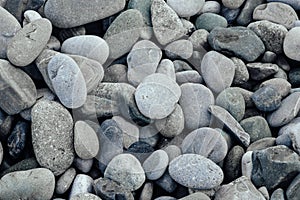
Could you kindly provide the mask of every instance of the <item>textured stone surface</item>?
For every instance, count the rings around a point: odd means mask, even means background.
[[[76,170],[74,168],[70,168],[64,172],[65,173],[61,175],[57,181],[56,184],[55,192],[58,194],[64,194],[70,187],[76,175]]]
[[[183,0],[167,0],[167,4],[181,17],[189,17],[194,15],[198,13],[202,8],[205,2],[204,0],[187,0],[189,1]]]
[[[235,74],[234,78],[233,83],[237,85],[240,85],[248,81],[249,79],[249,73],[245,64],[241,59],[234,57],[231,58],[231,59],[234,63],[236,68],[235,69]]]
[[[244,6],[241,11],[238,17],[237,18],[237,24],[240,25],[245,26],[249,24],[252,20],[253,19],[252,17],[254,9],[259,5],[265,2],[263,1],[265,0],[246,0]]]
[[[101,200],[101,198],[91,193],[80,193],[82,194],[78,194],[71,197],[70,200]]]
[[[223,166],[226,181],[232,181],[240,177],[242,174],[241,168],[242,158],[245,152],[243,148],[241,146],[235,145],[237,146],[232,147],[228,154],[227,155],[224,161],[224,168]]]
[[[165,151],[161,150],[156,150],[158,151],[153,152],[143,163],[142,165],[146,175],[147,179],[152,180],[156,180],[160,178],[164,173],[167,168],[169,161],[168,155]]]
[[[273,75],[279,71],[279,67],[275,64],[269,63],[264,63],[256,62],[254,63],[249,63],[246,65],[250,75],[251,79],[255,80],[257,81],[262,80],[272,75]]]
[[[228,8],[231,9],[235,9],[239,8],[243,4],[245,0],[233,0],[235,1],[229,0],[222,0],[223,5]]]
[[[277,109],[281,104],[281,98],[282,98],[280,94],[276,89],[271,86],[264,86],[254,92],[251,98],[258,109],[265,112],[273,111]]]
[[[171,59],[181,58],[182,59],[187,59],[191,57],[193,53],[193,44],[188,40],[181,39],[173,42],[167,45],[164,50],[165,50],[166,55]]]
[[[267,80],[261,83],[260,87],[268,86],[269,85],[276,89],[279,94],[283,97],[287,96],[289,93],[291,89],[291,84],[286,80],[282,78],[273,78],[268,80]]]
[[[288,187],[286,191],[286,195],[288,200],[297,200],[299,198],[300,186],[300,175],[297,175],[293,180]]]
[[[286,56],[294,60],[299,61],[300,61],[299,47],[300,41],[298,37],[298,36],[300,32],[300,27],[296,27],[292,29],[287,33],[285,39],[284,37],[283,49]]]
[[[30,133],[29,124],[25,122],[21,121],[19,121],[15,126],[8,138],[7,140],[7,144],[9,152],[9,153],[12,157],[17,158],[24,153],[26,141],[29,136]]]
[[[91,193],[93,188],[93,180],[90,176],[83,174],[77,174],[73,182],[71,190],[69,195],[70,197],[71,198],[79,194],[87,193]]]

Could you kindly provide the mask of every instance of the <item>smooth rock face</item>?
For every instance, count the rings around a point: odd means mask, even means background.
[[[70,187],[76,175],[76,170],[73,168],[71,168],[66,171],[65,172],[57,181],[56,184],[55,192],[58,194],[64,194]]]
[[[270,3],[258,5],[253,12],[253,19],[256,20],[267,20],[284,26],[288,29],[290,29],[294,26],[294,22],[299,19],[298,18],[297,14],[295,11],[292,7],[288,5],[283,3],[272,2]]]
[[[204,55],[203,59],[201,63],[201,68],[202,76],[204,80],[207,85],[212,91],[213,92],[218,94],[226,88],[230,87],[233,81],[234,76],[235,72],[235,67],[234,63],[230,59],[223,55],[215,51],[210,51]]]
[[[283,189],[279,188],[275,190],[272,194],[270,200],[284,200],[285,198],[285,193]]]
[[[92,192],[93,186],[93,180],[90,176],[83,174],[78,174],[75,178],[73,182],[72,187],[70,193],[70,198],[79,194],[89,193]]]
[[[174,75],[176,75],[176,83],[177,81],[178,85],[181,85],[185,83],[201,83],[199,84],[203,83],[203,79],[199,73],[195,70],[189,70],[187,71],[178,72]]]
[[[231,149],[226,156],[224,163],[223,169],[225,176],[225,180],[227,181],[231,181],[235,180],[241,176],[242,175],[241,164],[242,158],[245,153],[245,152],[242,146],[237,145],[231,148]]]
[[[290,184],[286,191],[286,195],[288,200],[297,200],[298,197],[299,199],[300,185],[300,175],[297,175]]]
[[[63,54],[59,54],[53,57],[52,57],[48,65],[48,74],[55,92],[58,97],[64,106],[71,108],[77,108],[81,106],[85,103],[87,95],[87,90],[85,80],[78,66],[74,60],[68,56]]]
[[[239,8],[243,4],[245,0],[233,0],[235,1],[229,0],[222,0],[223,5],[228,8],[231,9],[235,9]]]
[[[78,36],[72,37],[64,41],[61,47],[61,52],[69,54],[71,54],[83,56],[97,61],[101,64],[104,64],[107,59],[109,55],[109,49],[108,45],[105,40],[97,36],[89,35],[81,35],[83,36]]]
[[[11,63],[17,66],[24,66],[28,65],[34,61],[42,51],[45,46],[50,38],[52,31],[52,27],[51,22],[47,19],[43,18],[34,21],[26,25],[20,30],[16,34],[11,40],[8,45],[7,50],[7,57]]]
[[[168,155],[165,151],[161,150],[158,150],[154,152],[143,162],[143,165],[142,165],[146,175],[147,179],[152,180],[156,180],[160,178],[164,173],[169,163],[169,160]]]
[[[60,104],[56,102],[52,101],[38,101],[32,109],[32,141],[34,152],[38,162],[40,165],[49,169],[56,175],[62,174],[72,163],[74,158],[73,141],[73,121],[71,116],[69,112]]]
[[[11,65],[8,61],[4,60],[0,60],[0,84],[1,82],[0,89],[0,106],[7,114],[13,115],[21,112],[21,111],[30,107],[34,104],[36,100],[37,94],[36,88],[32,80],[26,73],[19,69]]]
[[[300,40],[298,36],[299,36],[300,31],[300,27],[296,27],[294,28],[293,28],[287,33],[285,39],[284,37],[283,49],[286,56],[294,60],[299,61],[300,61],[300,56],[299,49]]]
[[[192,16],[196,14],[201,10],[204,5],[205,1],[203,0],[167,0],[167,4],[181,17],[188,17]]]
[[[265,50],[265,46],[259,37],[252,31],[244,27],[238,27],[222,28],[218,27],[211,31],[208,37],[208,41],[212,48],[218,51],[230,52],[236,56],[240,58],[244,59],[249,62],[256,60]]]
[[[171,43],[166,46],[165,49],[164,49],[167,56],[172,59],[180,58],[183,59],[187,59],[191,57],[193,53],[193,47],[192,43],[188,40],[181,39],[183,40],[178,40]]]
[[[28,199],[47,200],[51,199],[54,192],[55,184],[55,178],[53,174],[50,170],[43,168],[35,168],[35,169],[24,171],[18,171],[7,174],[1,178],[1,182],[0,199]]]
[[[21,28],[21,26],[15,17],[12,15],[5,9],[1,7],[0,8],[0,17],[1,21],[0,30],[1,30],[0,35],[0,58],[6,58],[7,56],[7,46],[11,39]]]
[[[289,93],[291,89],[291,84],[286,80],[282,78],[275,78],[267,80],[262,83],[261,83],[260,87],[269,86],[271,86],[276,89],[279,94],[283,97],[287,96]]]
[[[64,1],[64,2],[57,0],[50,0],[45,4],[44,9],[45,14],[48,19],[52,22],[54,26],[61,28],[69,28],[78,26],[82,25],[102,19],[110,16],[122,10],[125,6],[126,0],[118,0],[114,1],[106,0],[96,0],[85,2],[79,0],[73,1]],[[73,18],[78,14],[76,13],[80,13],[80,17]],[[101,10],[101,12],[97,11]]]
[[[220,167],[210,160],[200,155],[194,154],[185,154],[176,158],[170,163],[169,168],[169,172],[172,178],[177,182],[182,185],[186,187],[197,189],[211,189],[220,185],[223,180],[224,175]]]
[[[142,185],[145,181],[146,177],[145,178],[145,173],[139,161],[133,155],[129,154],[120,154],[112,159],[105,170],[104,177],[115,181],[121,184],[124,188],[129,190],[132,191],[136,190],[142,186]]]
[[[279,71],[279,67],[275,64],[269,63],[264,63],[256,62],[254,63],[249,63],[246,65],[250,75],[251,79],[259,81],[260,80],[262,80],[272,75],[273,75]]]
[[[264,87],[263,87],[254,92],[252,96],[251,97],[254,103],[258,109],[265,112],[272,111],[276,110],[281,104],[281,96],[279,92],[274,88],[271,86],[266,86]]]
[[[197,19],[195,23],[197,29],[204,29],[208,31],[209,32],[215,28],[216,27],[222,27],[226,28],[228,24],[226,19],[220,15],[212,13],[203,13],[205,14],[201,14]]]
[[[178,39],[184,35],[184,28],[182,23],[180,19],[174,10],[168,6],[166,2],[163,0],[153,0],[151,8],[151,15],[153,27],[154,34],[156,38],[160,44],[165,45],[169,43]]]

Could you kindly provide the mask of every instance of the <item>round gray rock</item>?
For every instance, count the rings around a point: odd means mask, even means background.
[[[226,19],[222,16],[214,13],[202,13],[197,19],[195,23],[197,29],[204,29],[208,31],[209,32],[216,27],[227,27],[228,24]]]
[[[80,193],[82,194],[78,194],[71,197],[70,200],[101,200],[101,198],[91,193]]]
[[[181,17],[189,17],[197,14],[201,10],[204,5],[205,1],[203,0],[167,0],[167,4]]]
[[[166,55],[171,59],[181,58],[182,59],[187,59],[191,57],[193,53],[193,44],[188,40],[181,39],[173,42],[167,45],[164,50],[165,50]]]
[[[178,146],[174,145],[171,145],[167,146],[167,147],[163,149],[168,155],[169,161],[170,162],[175,158],[181,155],[182,154],[181,150]]]
[[[143,162],[143,165],[142,165],[145,172],[146,176],[149,180],[156,180],[160,178],[164,173],[169,163],[169,160],[168,155],[165,151],[161,150],[158,150],[154,152]]]
[[[70,187],[76,175],[76,170],[73,168],[69,168],[71,169],[66,170],[59,178],[56,183],[55,193],[56,192],[58,194],[64,194]]]
[[[93,188],[93,180],[90,176],[83,174],[78,174],[75,178],[73,182],[71,190],[69,195],[70,197],[71,198],[79,194],[89,193],[92,192]]]
[[[276,89],[279,94],[283,97],[287,96],[290,93],[291,89],[291,83],[290,83],[286,80],[282,78],[274,78],[267,80],[261,83],[259,87],[270,86],[271,86]]]
[[[300,61],[300,56],[299,49],[300,40],[298,36],[299,36],[300,32],[300,27],[296,27],[292,29],[287,33],[285,39],[284,37],[283,49],[286,56],[294,60],[299,61]]]
[[[242,6],[242,4],[246,1],[244,0],[222,0],[223,5],[228,8],[231,9],[236,9]]]

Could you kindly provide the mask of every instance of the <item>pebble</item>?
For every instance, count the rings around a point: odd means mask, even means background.
[[[200,128],[193,131],[186,136],[183,141],[181,145],[182,153],[185,154],[189,153],[202,155],[203,156],[211,160],[216,163],[218,163],[224,159],[227,153],[228,149],[227,143],[224,137],[217,130],[210,128],[204,127],[206,128]]]
[[[157,68],[156,73],[161,73],[166,75],[171,78],[171,79],[176,80],[175,70],[174,65],[172,61],[168,59],[162,59],[160,63]]]
[[[296,10],[300,10],[300,2],[296,0],[267,0],[267,2],[281,2],[289,5],[295,9]]]
[[[249,24],[253,19],[252,17],[253,11],[254,11],[256,7],[265,2],[264,0],[246,0],[242,9],[239,15],[236,20],[238,25],[245,26]]]
[[[18,171],[7,174],[1,178],[1,182],[0,199],[38,199],[50,200],[54,192],[55,186],[55,178],[53,174],[50,170],[43,168],[37,168],[29,170],[23,171]]]
[[[61,44],[59,40],[54,36],[51,35],[49,41],[47,42],[46,49],[57,51],[59,51],[60,47],[61,49]]]
[[[90,176],[83,174],[77,174],[73,182],[69,196],[71,199],[74,196],[79,195],[77,194],[91,193],[93,189],[93,180]]]
[[[174,111],[168,116],[166,118],[158,120],[155,121],[155,125],[160,134],[165,137],[170,138],[174,137],[178,135],[183,131],[184,127],[184,121],[185,123],[184,115],[183,111],[180,105],[177,104],[175,107]]]
[[[91,169],[93,165],[93,161],[95,160],[91,159],[82,159],[78,157],[75,157],[74,161],[73,162],[74,167],[80,171],[84,173],[88,173]]]
[[[253,168],[253,164],[252,159],[253,151],[248,151],[243,155],[241,163],[242,175],[248,177],[250,180],[251,178]]]
[[[61,28],[69,28],[78,26],[103,19],[112,15],[124,9],[126,1],[124,0],[117,0],[112,2],[108,0],[103,0],[99,1],[95,0],[88,2],[83,2],[79,0],[74,1],[70,1],[70,0],[62,2],[58,0],[51,0],[46,2],[44,6],[44,12],[47,18],[52,22],[54,26]],[[75,18],[73,16],[80,12],[80,16]],[[103,12],[96,12],[100,10],[99,9]]]
[[[271,51],[266,51],[263,56],[261,60],[262,62],[267,63],[275,63],[277,59],[277,54]],[[279,67],[281,68],[280,65]]]
[[[82,35],[80,36],[75,36],[68,39],[63,42],[61,48],[61,52],[64,53],[69,54],[78,55],[92,59],[97,61],[101,64],[105,63],[109,55],[109,47],[106,41],[101,38],[97,36],[89,35]]]
[[[179,40],[172,42],[165,47],[165,53],[168,58],[173,59],[179,58],[183,59],[187,59],[191,57],[193,53],[193,44],[188,40],[180,39],[182,40]]]
[[[275,190],[272,194],[270,200],[284,200],[285,199],[285,195],[283,189],[279,188]]]
[[[8,59],[13,65],[20,66],[24,66],[28,65],[34,61],[42,51],[44,47],[46,47],[47,43],[50,38],[52,30],[52,26],[50,20],[43,18],[34,21],[26,25],[16,33],[14,37],[10,41],[7,47],[7,55]]]
[[[178,85],[181,85],[187,83],[199,83],[199,84],[203,83],[203,79],[201,75],[195,70],[190,70],[186,71],[178,72],[174,75],[176,75],[176,81]]]
[[[165,191],[169,193],[171,193],[175,191],[178,186],[178,184],[173,180],[168,171],[167,169],[163,176],[159,179],[155,181],[156,186],[157,185]]]
[[[0,166],[3,160],[3,155],[4,155],[2,143],[0,141]]]
[[[81,193],[83,194],[78,194],[74,196],[71,197],[70,200],[100,200],[102,199],[97,196],[93,194],[89,193]]]
[[[181,92],[180,88],[174,80],[163,74],[156,73],[146,77],[140,85],[136,88],[135,97],[136,103],[141,113],[147,117],[151,119],[162,119],[168,116],[174,111],[176,104],[181,96]]]
[[[184,28],[182,23],[180,19],[174,10],[163,0],[153,0],[151,7],[151,16],[154,34],[156,38],[161,45],[165,45],[176,40],[180,38],[184,35]],[[182,8],[182,3],[181,6]]]
[[[109,27],[105,34],[103,38],[107,43],[109,47],[109,58],[114,59],[118,58],[129,52],[134,44],[136,43],[139,38],[141,34],[142,29],[141,29],[144,25],[144,20],[142,15],[138,10],[134,9],[130,9],[123,12],[119,15],[118,16]]]
[[[247,151],[261,150],[269,147],[275,146],[276,142],[276,138],[270,137],[265,137],[263,138],[258,140],[250,144],[248,148],[247,147]]]
[[[265,47],[263,43],[259,37],[252,31],[244,27],[232,27],[226,28],[218,27],[213,30],[209,33],[208,39],[209,43],[214,50],[219,51],[231,52],[233,54],[237,57],[241,58],[249,62],[256,60],[260,55],[264,53]]]
[[[219,2],[215,1],[205,1],[205,3],[201,10],[201,13],[214,13],[218,14],[220,12],[221,8],[221,6]]]
[[[294,87],[299,87],[300,85],[299,77],[300,75],[300,70],[298,68],[294,68],[290,70],[289,73],[288,77],[289,81],[292,86],[292,87],[296,88]]]
[[[133,155],[142,163],[155,151],[153,147],[149,144],[145,142],[141,141],[138,141],[133,144],[128,148],[127,153],[129,153]]]
[[[283,99],[280,107],[275,111],[268,116],[267,119],[268,122],[271,127],[278,127],[284,125],[288,123],[293,119],[295,118],[298,113],[300,109],[299,101],[300,93],[298,92],[296,92],[291,94],[284,99]]]
[[[104,75],[103,82],[123,83],[127,83],[128,82],[127,75],[127,71],[128,69],[126,65],[118,64],[114,64],[105,69]]]
[[[241,164],[242,158],[245,152],[243,148],[240,146],[237,145],[233,147],[232,148],[228,153],[224,161],[224,165],[223,167],[226,181],[231,182],[229,181],[233,181],[239,178],[242,174]]]
[[[266,200],[269,200],[270,198],[269,193],[266,187],[265,186],[261,186],[263,187],[258,188],[258,191],[263,195]]]
[[[1,29],[0,45],[0,58],[6,58],[7,56],[7,47],[12,38],[14,37],[17,32],[21,29],[21,25],[20,24],[17,20],[12,14],[2,7],[0,7],[0,18],[5,20],[2,24],[1,22],[0,31]]]
[[[209,106],[214,104],[215,102],[214,97],[212,93],[208,88],[201,84],[189,83],[185,83],[180,86],[182,94],[180,98],[179,103],[182,108],[184,116],[185,123],[184,127],[190,130],[194,130],[201,127],[208,126],[210,122],[211,116],[209,112],[208,113],[208,108]]]
[[[167,168],[169,161],[168,155],[165,151],[161,150],[156,150],[158,151],[153,152],[143,163],[142,165],[146,175],[147,179],[152,180],[156,180],[160,178],[164,173]]]
[[[64,106],[68,108],[77,108],[81,106],[85,103],[87,95],[87,90],[85,80],[82,73],[81,73],[80,69],[74,60],[68,56],[63,54],[58,54],[53,56],[49,62],[47,72],[48,70],[49,77],[55,92],[58,97]]]
[[[0,177],[1,177],[9,173],[19,171],[29,170],[40,167],[40,166],[36,160],[36,159],[32,157],[33,158],[28,158],[16,163],[17,164],[15,164],[11,166],[7,169],[3,171],[0,173]],[[4,162],[3,163],[4,165]]]
[[[223,5],[228,8],[231,9],[236,9],[242,6],[242,4],[246,1],[244,0],[233,0],[235,1],[227,0],[222,0]]]
[[[76,170],[74,168],[70,168],[64,172],[59,178],[56,183],[55,192],[58,194],[64,194],[70,187],[76,175]]]
[[[291,89],[291,85],[287,80],[280,78],[273,78],[268,80],[267,80],[261,83],[259,87],[261,88],[267,86],[271,86],[276,89],[276,91],[282,96],[280,97],[285,97],[290,93]]]
[[[145,173],[139,161],[133,155],[129,154],[121,154],[116,156],[115,156],[108,165],[104,173],[104,177],[115,181],[121,184],[124,188],[129,190],[132,191],[136,190],[142,186],[145,181],[146,177],[145,178]]]
[[[223,6],[221,10],[221,15],[227,20],[228,24],[230,24],[234,23],[240,12],[240,8],[234,9],[230,9],[226,7]]]
[[[208,31],[209,32],[215,28],[216,27],[221,27],[226,28],[228,24],[226,19],[220,15],[213,13],[203,13],[197,18],[195,24],[197,29],[204,29]]]
[[[257,81],[262,80],[272,75],[273,75],[278,72],[279,68],[276,64],[268,63],[262,63],[256,62],[254,63],[249,63],[246,65],[250,75],[251,79],[255,80]]]
[[[169,161],[169,163],[174,159],[182,154],[181,150],[178,146],[174,145],[171,145],[167,146],[167,147],[163,149],[168,155]]]
[[[233,81],[234,76],[235,72],[235,66],[232,60],[231,60],[225,56],[215,51],[210,51],[204,55],[203,59],[201,63],[201,74],[208,88],[214,93],[218,94],[224,90],[226,88],[230,87]]]
[[[258,187],[262,186],[266,186],[268,190],[272,190],[285,182],[289,182],[292,181],[292,174],[296,174],[299,173],[300,167],[300,159],[299,155],[285,146],[279,145],[280,146],[271,147],[261,150],[254,151],[252,156],[253,168],[251,178],[254,184]]]
[[[147,143],[151,146],[154,147],[156,146],[160,138],[159,132],[155,126],[153,125],[146,125],[148,126],[140,127],[139,130],[140,133],[139,137],[139,141]]]
[[[249,80],[249,73],[247,68],[245,64],[241,59],[234,57],[231,58],[231,59],[235,65],[235,73],[233,83],[236,85],[241,85]]]
[[[220,167],[210,160],[200,155],[194,154],[183,154],[172,161],[169,166],[169,172],[171,177],[177,182],[182,185],[186,187],[198,189],[210,189],[219,186],[223,180],[224,175]]]
[[[146,27],[147,26],[152,26],[151,17],[151,7],[152,1],[150,0],[129,0],[128,7],[128,9],[135,9],[140,11],[144,19]]]
[[[152,42],[148,40],[143,40],[141,41],[140,41],[135,44],[127,57],[128,69],[127,74],[128,82],[132,84],[134,86],[138,86],[143,80],[147,76],[155,73],[162,57],[162,51],[157,45]]]
[[[58,36],[58,37],[60,41],[64,41],[67,40],[67,39],[75,36],[86,35],[86,28],[83,26],[79,26],[77,27],[69,28],[60,30]]]
[[[192,42],[193,46],[194,49],[197,50],[202,49],[200,48],[206,47],[208,46],[207,39],[207,38],[209,34],[209,32],[207,30],[203,29],[197,29],[199,30],[195,30],[192,34],[188,39],[188,40]]]
[[[42,18],[40,14],[37,12],[33,10],[28,10],[24,12],[24,14],[23,27],[29,23]]]
[[[181,17],[190,17],[197,14],[201,10],[204,5],[205,1],[203,0],[187,0],[189,1],[183,0],[167,0],[167,4]]]
[[[293,28],[287,33],[285,38],[284,39],[283,46],[284,54],[289,58],[298,61],[300,61],[299,47],[298,46],[300,43],[300,41],[298,37],[297,36],[299,35],[300,31],[300,27],[296,27],[294,28]]]
[[[174,60],[173,62],[176,74],[177,72],[188,71],[193,70],[193,69],[186,61],[180,60]]]
[[[86,122],[82,121],[78,121],[75,123],[74,130],[74,148],[76,153],[80,158],[85,159],[90,159],[96,156],[99,150],[99,141],[96,133]]]
[[[298,195],[300,191],[299,185],[300,183],[300,175],[298,174],[293,180],[288,187],[286,191],[286,195],[288,200],[297,200],[299,196]]]
[[[149,182],[145,183],[140,195],[139,200],[151,200],[153,195],[153,184],[152,182]]]
[[[1,82],[0,93],[0,106],[7,114],[12,115],[20,113],[23,110],[31,107],[35,103],[37,94],[36,88],[31,78],[24,72],[20,69],[16,68],[7,61],[5,60],[0,60],[0,78]]]
[[[25,147],[27,140],[26,138],[28,138],[30,133],[29,132],[29,124],[25,122],[19,121],[15,126],[7,140],[7,144],[9,152],[9,153],[12,157],[17,158],[24,153]]]
[[[41,166],[49,169],[56,175],[62,174],[65,170],[69,168],[72,163],[74,158],[73,141],[73,121],[71,116],[67,109],[66,109],[60,104],[56,102],[52,101],[45,101],[38,101],[32,109],[32,123],[31,127],[32,133],[32,139],[33,149],[38,162]]]
[[[265,197],[261,194],[259,190],[256,189],[255,185],[253,185],[250,179],[244,176],[241,177],[228,184],[224,185],[222,185],[220,189],[216,192],[215,199],[215,200],[230,199],[248,199],[265,200]]]
[[[196,192],[194,193],[179,199],[180,200],[210,200],[210,198],[205,194],[201,192]]]
[[[266,20],[261,20],[263,21],[259,21],[251,23],[246,27],[248,28],[256,33],[263,42],[266,48],[266,50],[271,51],[277,54],[279,54],[283,52],[283,44],[285,37],[288,32],[288,30],[282,25],[271,22]]]

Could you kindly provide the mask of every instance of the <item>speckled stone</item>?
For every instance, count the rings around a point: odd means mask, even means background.
[[[300,31],[300,27],[296,27],[292,29],[287,33],[285,39],[284,37],[283,49],[286,56],[291,59],[298,61],[300,61],[299,47],[300,41],[298,37],[297,36],[299,35]]]
[[[221,8],[221,6],[219,2],[215,1],[206,1],[200,13],[214,13],[218,14],[220,12]]]
[[[195,31],[194,31],[190,37],[187,39],[192,42],[193,46],[194,49],[197,50],[203,48],[201,47],[206,47],[208,45],[207,40],[207,36],[208,38],[209,32],[207,30],[203,29],[199,29]]]
[[[235,1],[229,0],[222,0],[223,5],[228,8],[232,9],[236,9],[240,7],[241,7],[245,0],[233,0]]]
[[[74,168],[70,168],[64,172],[59,178],[56,183],[55,192],[58,194],[64,194],[70,187],[76,175],[76,170]]]
[[[81,172],[86,173],[90,172],[91,168],[92,169],[94,161],[93,159],[82,159],[79,157],[75,157],[74,161],[73,162],[74,168],[75,166],[77,170],[78,169]]]
[[[153,195],[153,184],[152,182],[149,182],[145,183],[140,195],[139,200],[151,200]]]
[[[83,174],[77,174],[77,175],[74,180],[72,186],[71,190],[69,194],[70,199],[71,198],[79,194],[87,193],[91,193],[93,188],[93,180],[90,176]]]
[[[167,169],[163,176],[159,179],[155,181],[156,186],[157,185],[165,191],[169,193],[171,193],[175,191],[178,186],[178,184],[173,180],[168,171]]]
[[[175,145],[171,145],[167,146],[167,147],[163,149],[168,155],[169,159],[169,163],[170,162],[175,158],[181,155],[182,153],[180,147],[179,147]]]
[[[298,195],[300,191],[300,175],[297,175],[293,180],[288,187],[286,191],[286,195],[288,200],[297,200],[299,196]]]
[[[244,5],[236,21],[238,25],[245,26],[247,25],[253,20],[252,15],[255,8],[266,1],[262,0],[246,0]]]
[[[103,82],[123,83],[127,83],[128,82],[127,77],[127,71],[128,69],[126,65],[120,64],[115,64],[106,68],[104,74]]]
[[[272,75],[273,75],[278,72],[279,68],[276,64],[268,63],[264,63],[256,62],[254,63],[249,63],[246,65],[250,75],[251,79],[255,80],[257,81],[262,80]]]
[[[183,0],[167,0],[167,4],[181,17],[190,17],[198,13],[202,8],[205,2],[204,0],[187,0],[189,1]]]
[[[156,180],[160,178],[164,173],[167,168],[169,161],[168,155],[165,151],[161,150],[156,150],[158,151],[153,152],[143,163],[142,165],[146,175],[147,179],[152,180]]]
[[[257,108],[258,109],[265,112],[269,112],[278,109],[281,104],[281,98],[282,98],[280,94],[276,89],[271,86],[265,86],[255,91],[251,97],[253,101]]]
[[[266,148],[271,147],[276,145],[276,138],[270,137],[267,137],[260,139],[250,144],[248,148],[247,147],[247,151],[261,150]]]

